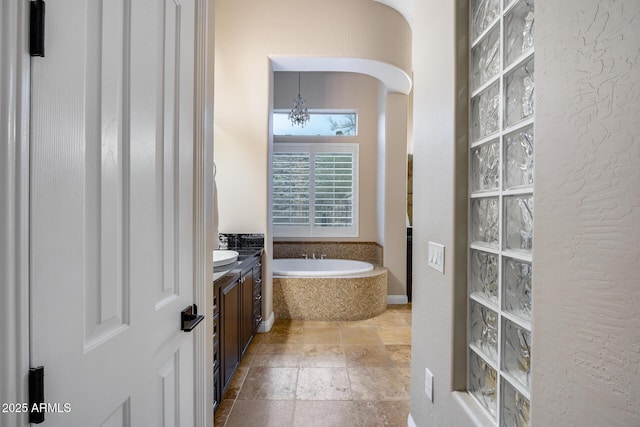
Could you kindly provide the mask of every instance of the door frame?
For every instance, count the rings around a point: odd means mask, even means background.
[[[0,402],[28,403],[28,370],[30,366],[29,253],[30,185],[29,181],[30,69],[31,58],[28,52],[29,20],[29,0],[0,2],[0,23],[3,30],[3,39],[0,45],[0,74],[4,77],[0,83],[0,136],[8,142],[0,147],[0,241],[0,279],[5,285],[0,287],[0,341],[7,344],[0,347],[0,360],[5,361],[0,368]],[[213,249],[212,230],[213,177],[212,172],[213,150],[213,0],[195,0],[196,12],[195,32],[196,44],[195,48],[194,145],[194,303],[199,305],[207,318],[211,319],[213,291],[211,284],[213,277],[211,253]],[[195,426],[213,426],[213,358],[211,341],[213,324],[207,320],[202,327],[194,329],[194,402]],[[28,425],[28,414],[3,415],[3,424],[12,427]]]
[[[29,6],[28,1],[0,2],[0,25],[3,31],[3,38],[0,47],[0,73],[3,77],[0,83],[0,138],[3,142],[0,150],[0,256],[0,311],[3,315],[0,324],[0,342],[8,344],[0,347],[0,358],[3,362],[0,372],[0,402],[28,403],[29,333],[29,108],[30,86],[30,57],[28,53]],[[0,414],[4,425],[14,427],[27,425],[27,414]]]

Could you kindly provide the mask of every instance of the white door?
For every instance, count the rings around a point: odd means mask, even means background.
[[[55,410],[45,415],[46,426],[192,426],[194,422],[194,379],[193,334],[180,331],[180,311],[193,303],[193,208],[194,0],[62,0],[46,2],[46,57],[32,59],[31,166],[31,366],[45,366],[45,399]]]

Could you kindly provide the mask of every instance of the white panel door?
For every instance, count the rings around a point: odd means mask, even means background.
[[[193,334],[180,331],[180,310],[193,303],[194,44],[194,0],[66,0],[47,3],[46,57],[32,59],[31,188],[31,366],[45,366],[45,400],[71,410],[45,414],[46,426],[192,426],[194,422],[194,394]]]

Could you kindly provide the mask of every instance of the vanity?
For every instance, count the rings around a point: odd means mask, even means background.
[[[225,265],[214,267],[213,328],[214,399],[214,410],[218,406],[262,320],[262,260],[264,241],[263,235],[242,235],[226,235],[229,240],[229,249],[238,252],[237,260]]]

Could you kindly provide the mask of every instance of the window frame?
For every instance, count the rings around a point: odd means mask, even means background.
[[[273,232],[274,237],[283,238],[340,237],[359,237],[359,144],[352,142],[282,142],[274,141],[273,155],[279,152],[310,152],[309,169],[310,176],[309,215],[309,226],[278,226],[272,222]],[[319,227],[314,224],[315,212],[315,153],[331,153],[333,152],[342,152],[351,153],[353,157],[352,170],[352,226]],[[276,171],[272,171],[270,186],[273,195],[273,182]],[[273,200],[271,206],[271,216],[273,219]],[[273,156],[271,160],[273,168]]]

